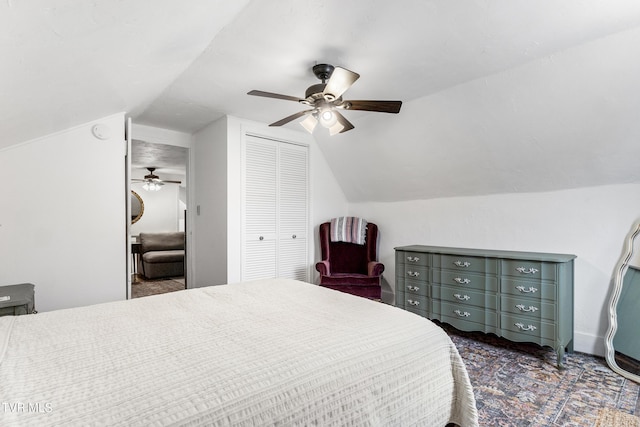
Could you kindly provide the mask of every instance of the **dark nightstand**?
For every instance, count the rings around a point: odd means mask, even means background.
[[[34,285],[27,283],[21,284],[4,286],[0,286],[0,316],[13,315],[19,315],[35,313],[34,290]]]

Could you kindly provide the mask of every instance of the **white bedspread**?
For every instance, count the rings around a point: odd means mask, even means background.
[[[451,421],[464,427],[478,425],[473,393],[462,359],[446,334],[428,320],[396,308],[320,287],[290,280],[266,280],[202,288],[114,303],[0,319],[0,426],[93,425],[136,426],[140,425],[347,426],[444,426]]]

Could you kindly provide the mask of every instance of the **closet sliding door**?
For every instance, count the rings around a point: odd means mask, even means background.
[[[308,158],[308,147],[287,142],[247,135],[244,139],[243,156],[243,193],[242,280],[279,277],[295,279],[309,281],[308,254],[309,203]]]

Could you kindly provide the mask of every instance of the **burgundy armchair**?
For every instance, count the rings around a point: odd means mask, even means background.
[[[320,274],[320,286],[334,289],[344,292],[368,298],[381,299],[381,276],[384,270],[384,264],[377,262],[377,241],[378,229],[375,223],[367,223],[366,239],[364,245],[344,242],[331,242],[330,237],[330,221],[320,225],[319,229],[322,260],[316,264],[316,269]]]

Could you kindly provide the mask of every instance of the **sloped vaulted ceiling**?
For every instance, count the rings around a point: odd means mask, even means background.
[[[425,1],[338,0],[170,1],[137,0],[133,2],[38,0],[28,3],[8,1],[0,5],[0,52],[8,65],[1,68],[0,139],[6,145],[118,111],[129,111],[137,123],[193,132],[225,114],[270,123],[301,109],[297,103],[246,96],[252,88],[302,97],[305,88],[317,82],[309,69],[316,63],[327,62],[359,72],[362,76],[345,95],[351,99],[399,99],[405,101],[400,115],[346,112],[356,129],[331,138],[317,130],[314,136],[350,201],[389,201],[510,192],[540,191],[640,181],[636,159],[640,157],[640,72],[640,2],[633,0],[531,0]],[[303,129],[295,121],[286,127]]]

